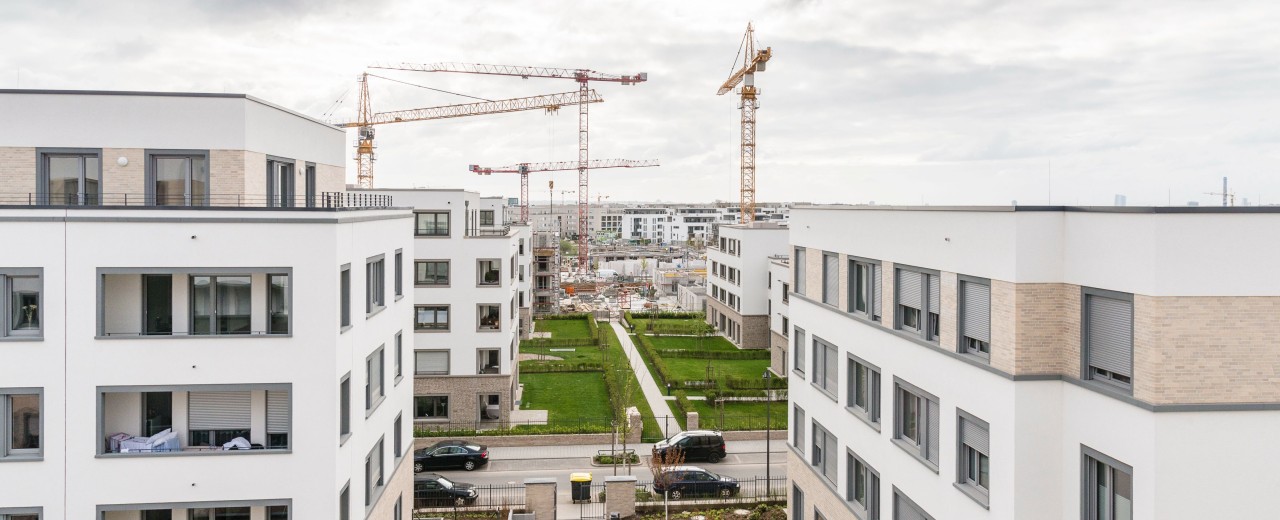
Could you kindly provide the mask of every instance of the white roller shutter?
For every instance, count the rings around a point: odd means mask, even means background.
[[[831,254],[824,254],[823,275],[824,290],[822,295],[824,303],[831,304],[837,304],[839,288],[839,267],[838,256]]]
[[[446,351],[419,351],[415,353],[416,363],[416,372],[426,374],[449,374],[449,353]]]
[[[940,413],[938,403],[928,399],[922,398],[926,406],[927,412],[926,425],[927,439],[927,459],[936,465],[939,461],[939,453]]]
[[[932,520],[932,518],[903,496],[895,492],[894,520]]]
[[[896,290],[898,303],[918,310],[922,310],[921,301],[921,274],[913,271],[898,270],[897,284]]]
[[[873,316],[878,318],[881,314],[882,277],[880,265],[872,265],[873,294],[872,297],[872,312]]]
[[[986,427],[973,421],[960,417],[961,422],[960,433],[961,437],[960,442],[985,455],[990,456],[989,447],[989,433]]]
[[[284,434],[289,433],[290,413],[290,393],[286,391],[267,391],[267,433],[272,434]]]
[[[189,392],[188,398],[189,430],[246,430],[251,428],[252,402],[250,391],[232,391],[230,392]]]
[[[935,275],[921,275],[928,278],[928,312],[940,314],[940,283],[939,276]]]
[[[990,343],[990,288],[986,285],[966,281],[961,283],[963,296],[963,334],[967,337]]]
[[[1126,301],[1087,294],[1088,315],[1089,364],[1094,367],[1126,376],[1132,376],[1132,303]]]

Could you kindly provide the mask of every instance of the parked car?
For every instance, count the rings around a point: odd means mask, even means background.
[[[445,507],[457,505],[470,505],[476,502],[478,494],[473,484],[452,481],[440,475],[432,473],[415,475],[414,490],[414,508],[437,507]]]
[[[719,431],[699,430],[692,430],[679,433],[667,440],[660,441],[654,445],[654,455],[665,455],[669,450],[678,449],[683,452],[685,461],[704,460],[711,463],[717,463],[726,456],[726,445],[722,435]]]
[[[418,473],[431,469],[452,469],[459,468],[470,471],[489,463],[487,447],[458,440],[440,441],[431,447],[416,450],[414,454],[414,472]]]
[[[698,467],[690,466],[675,466],[664,470],[661,478],[655,479],[653,486],[655,492],[659,494],[666,492],[668,497],[673,500],[678,500],[685,497],[706,496],[730,497],[738,494],[740,489],[738,481],[734,478],[719,475]]]

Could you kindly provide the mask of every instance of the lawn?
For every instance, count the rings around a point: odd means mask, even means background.
[[[559,347],[532,347],[522,345],[520,352],[524,354],[540,355],[557,357],[564,360],[545,359],[549,362],[562,363],[602,363],[604,350],[593,346]],[[521,361],[521,365],[539,362],[534,360]],[[564,351],[571,348],[573,351]],[[557,350],[552,352],[552,348]]]
[[[739,349],[723,337],[714,335],[709,335],[704,338],[684,336],[648,336],[654,347],[661,350],[671,349],[717,351],[738,351]]]
[[[690,380],[704,380],[707,375],[707,369],[709,362],[712,370],[712,378],[717,379],[724,377],[751,378],[756,379],[761,378],[765,370],[770,364],[770,360],[766,359],[758,360],[713,360],[663,357],[664,361],[671,377],[675,380],[685,381]]]
[[[690,403],[699,415],[699,428],[725,430],[766,430],[766,425],[776,430],[782,430],[787,429],[787,402],[773,402],[770,407],[771,417],[766,421],[765,402],[725,402],[723,406],[724,422],[720,423],[720,409],[709,402],[700,400],[696,401],[690,401]]]
[[[550,332],[552,339],[571,339],[575,338],[586,339],[591,339],[590,329],[585,319],[559,320],[535,320],[534,332]]]
[[[548,410],[548,421],[552,424],[568,424],[579,420],[608,423],[612,416],[609,406],[609,400],[601,372],[575,372],[574,373],[520,374],[520,381],[524,386],[521,409]]]
[[[650,408],[633,370],[631,372],[632,384],[636,386],[632,400],[632,406],[636,406],[642,416],[643,422],[642,439],[650,441],[661,439],[663,435],[655,417],[654,411]],[[630,364],[625,359],[625,353],[622,349],[620,342],[611,326],[607,323],[601,323],[600,327],[605,333],[611,359],[618,359],[620,363]],[[662,415],[668,415],[670,411],[662,410]],[[653,378],[652,371],[649,377]]]

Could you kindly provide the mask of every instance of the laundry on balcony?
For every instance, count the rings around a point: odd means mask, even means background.
[[[150,437],[136,437],[121,432],[108,437],[110,453],[145,453],[181,451],[181,444],[177,433],[170,429],[166,429]]]

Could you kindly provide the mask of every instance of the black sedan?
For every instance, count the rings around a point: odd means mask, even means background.
[[[715,496],[726,498],[739,494],[739,482],[733,478],[716,474],[701,468],[690,466],[678,466],[664,469],[662,478],[655,479],[653,485],[654,491],[660,494],[667,490],[667,496],[672,500],[679,500],[686,497],[705,496]]]
[[[415,475],[414,492],[414,507],[419,508],[470,505],[475,503],[478,495],[473,484],[454,482],[442,476],[434,473]]]
[[[452,469],[459,468],[470,471],[484,465],[489,462],[487,447],[462,441],[452,440],[454,441],[442,441],[430,447],[416,450],[414,454],[414,472],[419,473],[427,470],[438,469]]]

